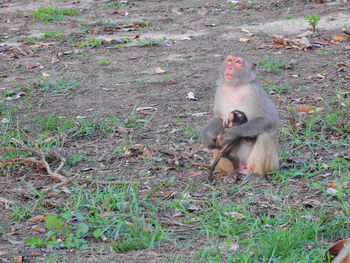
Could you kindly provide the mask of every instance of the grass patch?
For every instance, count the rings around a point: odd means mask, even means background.
[[[60,35],[62,33],[57,31],[53,31],[51,32],[45,32],[42,36],[42,37],[49,38]]]
[[[34,11],[34,16],[36,19],[48,22],[55,22],[60,21],[65,17],[63,16],[67,16],[76,15],[80,13],[76,10],[68,9],[45,8],[39,8]]]
[[[275,73],[282,72],[282,67],[285,66],[285,63],[278,59],[274,59],[266,56],[264,56],[262,62],[263,63],[263,67],[267,72],[271,73]]]
[[[138,46],[143,47],[152,46],[156,46],[162,44],[165,40],[165,38],[156,39],[146,38],[144,39],[136,39],[136,42]]]
[[[93,38],[93,39],[86,41],[83,42],[79,44],[73,45],[80,48],[87,47],[93,48],[95,47],[102,46],[102,41],[101,39]]]
[[[98,63],[101,65],[109,65],[112,63],[108,60],[102,60]]]
[[[34,88],[38,88],[41,91],[45,93],[49,93],[53,95],[54,96],[67,96],[73,89],[77,89],[78,88],[80,84],[80,80],[71,81],[69,80],[60,80],[56,81],[52,80],[44,80],[33,84]]]

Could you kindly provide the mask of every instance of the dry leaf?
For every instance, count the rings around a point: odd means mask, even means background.
[[[36,222],[44,221],[45,219],[45,215],[39,215],[35,216],[29,219],[29,221],[37,223]]]
[[[341,42],[344,41],[348,40],[350,38],[345,35],[339,34],[340,35],[336,35],[332,36],[332,40]]]
[[[155,72],[158,74],[162,74],[166,72],[166,71],[162,69],[159,67],[158,67]]]
[[[32,69],[36,68],[40,66],[40,64],[36,63],[38,64],[29,64],[27,67],[28,69]]]
[[[243,28],[239,31],[247,34],[251,34],[252,33],[248,30],[244,28]]]
[[[327,170],[331,167],[330,166],[324,163],[320,166],[324,169]]]
[[[246,217],[242,214],[237,212],[224,212],[225,215],[230,216],[237,219],[243,219]]]
[[[52,57],[51,60],[51,64],[55,64],[59,62],[59,59],[56,57]]]
[[[89,32],[92,34],[98,34],[99,33],[99,29],[95,28],[94,28]]]
[[[288,76],[290,78],[298,78],[300,76],[297,74],[293,74]]]
[[[273,35],[272,37],[275,49],[276,48],[278,48],[287,47],[303,51],[307,51],[312,49],[312,46],[308,39],[305,37],[300,38],[302,39],[297,39],[289,40],[291,39],[286,39]]]
[[[332,132],[332,136],[334,137],[338,137],[342,135],[337,131],[333,131],[335,132]]]
[[[51,75],[45,72],[42,72],[42,76],[45,78],[49,77]]]
[[[311,111],[315,106],[311,105],[299,105],[297,106],[296,107],[297,111],[301,112],[305,112],[307,113]]]
[[[131,131],[129,129],[122,127],[119,126],[117,129],[117,132],[121,134],[127,134]]]
[[[44,233],[47,231],[45,229],[37,227],[32,227],[31,230],[39,233]]]
[[[337,185],[336,182],[331,182],[333,183],[330,183],[329,187],[334,188],[336,188]]]
[[[193,171],[192,173],[191,171],[191,176],[193,176],[197,177],[202,175],[204,173],[201,171]]]
[[[154,107],[140,107],[136,109],[136,113],[137,112],[144,115],[151,115],[151,111],[155,111],[158,109]]]
[[[255,40],[255,38],[251,36],[249,37],[244,37],[239,39],[239,41],[243,43],[253,41]]]
[[[154,157],[156,153],[150,149],[146,147],[144,150],[143,157],[144,155],[145,159],[149,160],[153,160],[153,156]]]

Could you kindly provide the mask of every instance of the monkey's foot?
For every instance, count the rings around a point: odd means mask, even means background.
[[[246,175],[253,172],[253,169],[248,167],[245,165],[241,164],[238,171],[239,174]]]
[[[236,174],[228,174],[228,175],[224,177],[224,183],[227,184],[233,184],[237,183],[238,179],[238,176],[240,175]]]

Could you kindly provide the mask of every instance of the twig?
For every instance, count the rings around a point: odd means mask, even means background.
[[[15,202],[2,197],[0,197],[0,202],[6,204],[15,204]]]
[[[88,179],[78,179],[76,180],[80,183],[94,183],[102,185],[117,184],[117,185],[130,184],[137,184],[137,182],[121,181],[115,181],[117,180],[109,181],[99,181]]]
[[[190,161],[193,166],[200,166],[207,167],[211,167],[211,165],[204,163],[198,163],[194,161],[188,157],[184,155],[180,154],[173,153],[165,150],[157,150],[161,153],[172,156],[178,159],[182,158],[183,159]]]

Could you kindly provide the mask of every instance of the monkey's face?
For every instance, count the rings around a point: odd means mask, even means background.
[[[245,65],[243,58],[239,57],[232,56],[228,56],[225,61],[224,64],[224,76],[226,80],[232,80],[236,78],[244,69]]]

